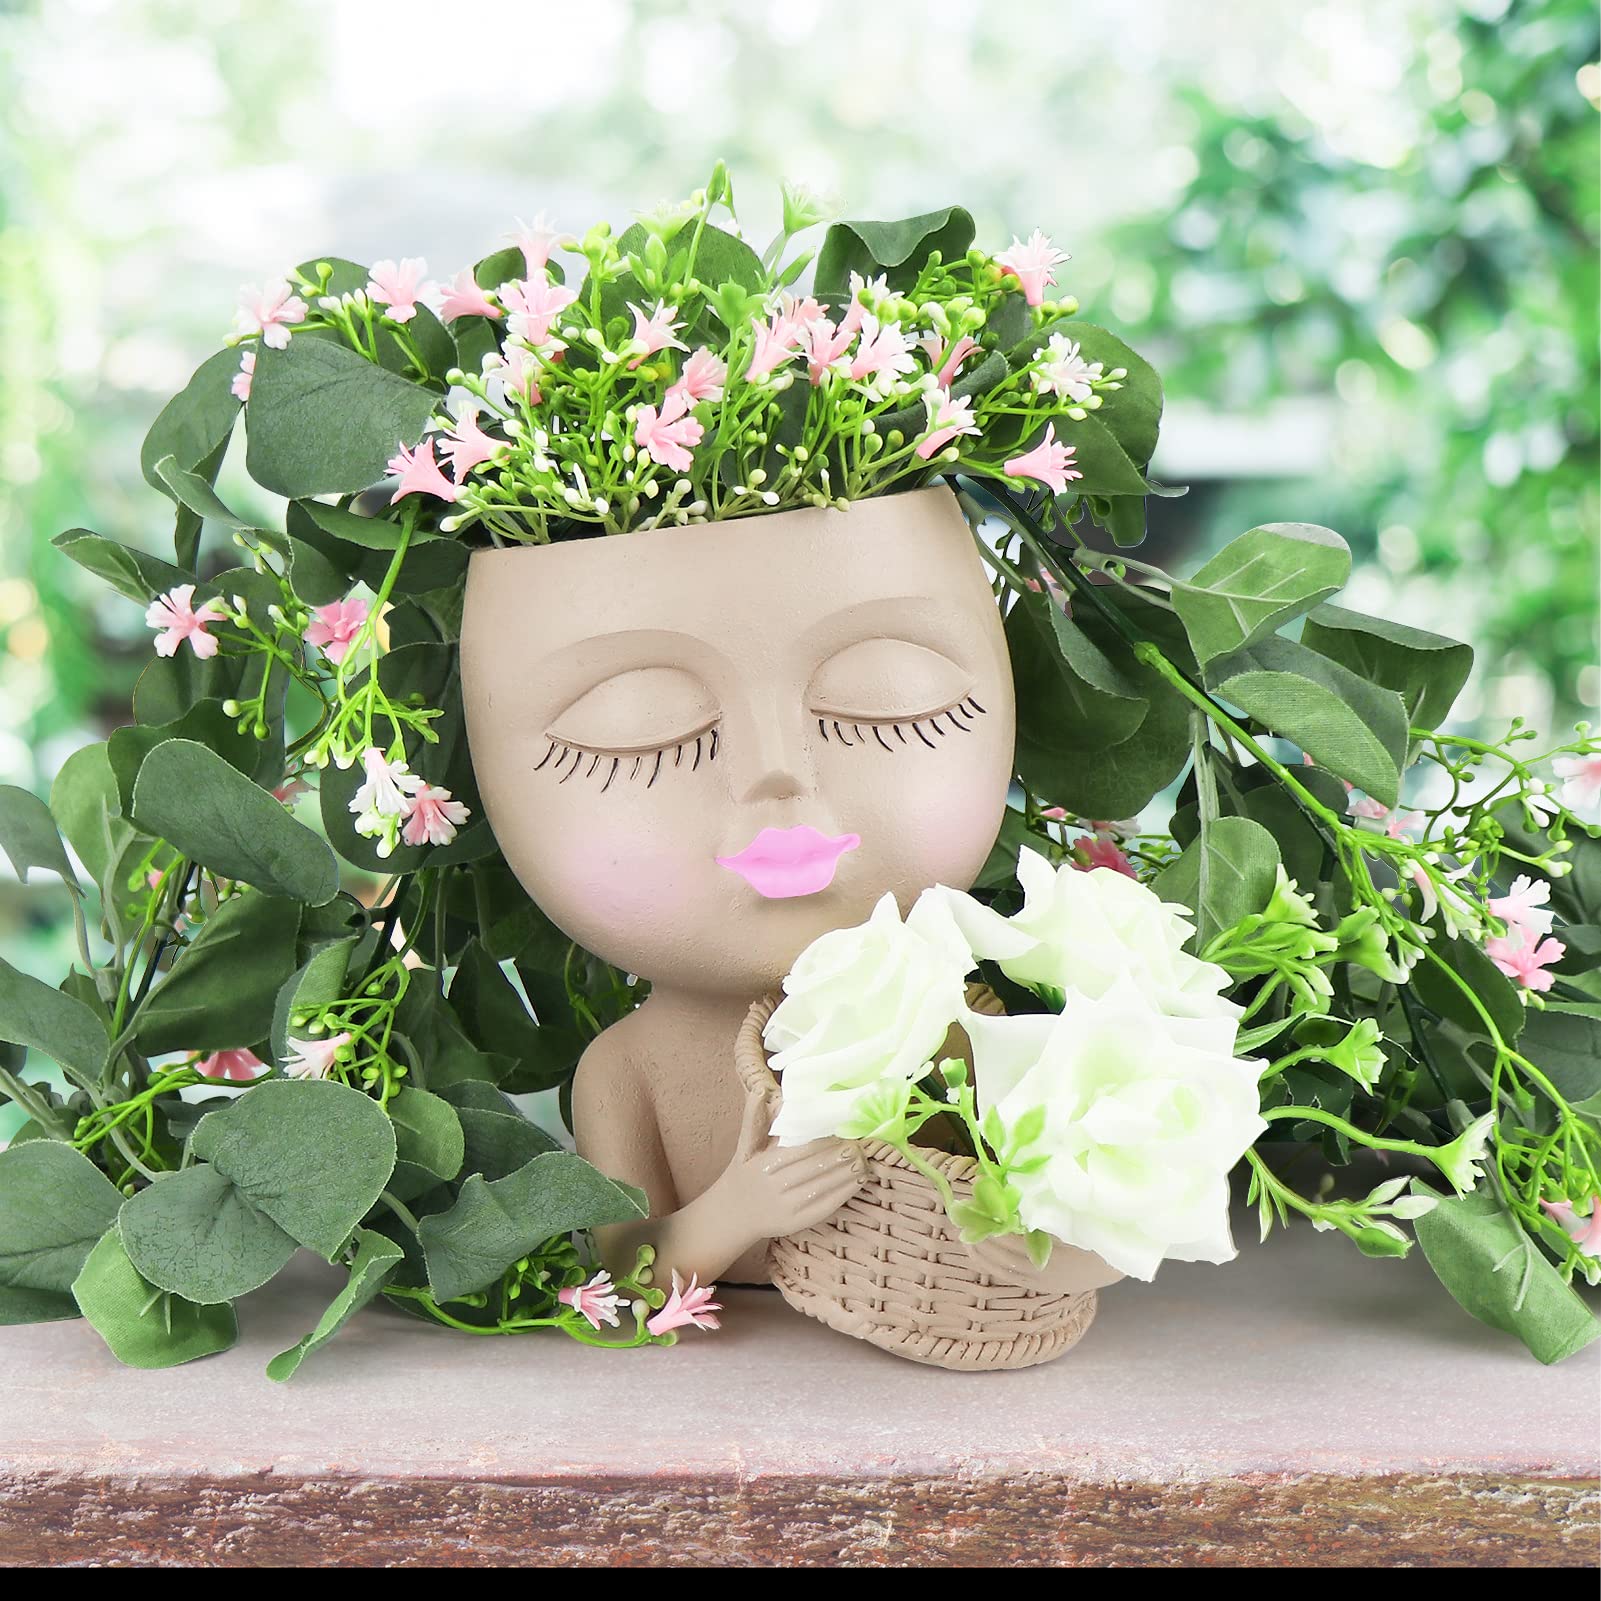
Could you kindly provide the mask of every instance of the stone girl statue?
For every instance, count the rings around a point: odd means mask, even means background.
[[[470,568],[461,656],[470,738],[482,799],[506,859],[543,910],[573,939],[652,985],[648,1000],[591,1044],[578,1067],[573,1100],[579,1152],[603,1171],[645,1190],[651,1219],[602,1235],[607,1258],[622,1263],[649,1240],[664,1270],[764,1283],[766,1241],[829,1218],[863,1182],[857,1147],[834,1139],[782,1150],[768,1138],[769,1107],[747,1101],[735,1067],[733,1040],[752,1002],[775,987],[804,947],[824,931],[862,921],[887,889],[906,910],[928,884],[970,887],[995,840],[1014,768],[1014,690],[1000,613],[967,526],[949,489],[936,487],[853,505],[474,555]],[[1111,1277],[1093,1258],[1062,1248],[1047,1273],[1054,1287],[1086,1289]],[[985,1259],[1030,1276],[1020,1239],[987,1243]]]

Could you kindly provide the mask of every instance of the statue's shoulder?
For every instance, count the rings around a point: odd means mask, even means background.
[[[645,1046],[645,1031],[640,1027],[639,1014],[636,1010],[607,1028],[586,1047],[578,1063],[574,1085],[575,1107],[580,1101],[638,1105],[650,1103],[648,1057]]]

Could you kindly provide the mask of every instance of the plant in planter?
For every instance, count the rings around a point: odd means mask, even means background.
[[[733,200],[722,168],[688,205],[572,239],[539,225],[443,286],[419,262],[312,262],[245,300],[235,338],[158,417],[143,451],[147,477],[176,507],[171,563],[78,529],[57,544],[146,609],[156,648],[126,727],[68,760],[46,805],[16,790],[0,795],[0,840],[17,868],[55,871],[71,899],[82,959],[57,989],[0,966],[0,1088],[30,1119],[0,1160],[0,1313],[12,1321],[83,1314],[133,1364],[180,1362],[231,1343],[235,1302],[305,1246],[348,1266],[349,1283],[315,1331],[272,1365],[281,1377],[371,1299],[476,1334],[556,1327],[595,1344],[648,1344],[716,1321],[709,1280],[784,1281],[785,1243],[838,1231],[892,1150],[951,1227],[929,1257],[1015,1309],[1067,1305],[1031,1359],[1069,1344],[1097,1285],[1140,1268],[1053,1179],[1054,1212],[1024,1183],[1028,1141],[984,1100],[988,1041],[1039,1037],[1038,1073],[995,1045],[1020,1081],[1076,1083],[1047,1043],[1112,1005],[1089,966],[1121,949],[1128,1012],[1155,1007],[1179,957],[1213,973],[1234,1034],[1206,1056],[1259,1095],[1215,1150],[1209,1196],[1243,1149],[1265,1224],[1296,1210],[1377,1255],[1405,1252],[1407,1215],[1458,1299],[1554,1360],[1594,1332],[1567,1280],[1595,1270],[1598,840],[1576,823],[1601,761],[1590,732],[1537,757],[1443,729],[1472,657],[1467,646],[1330,606],[1350,563],[1336,535],[1292,523],[1251,530],[1186,581],[1088,543],[1091,523],[1122,548],[1141,535],[1162,392],[1148,363],[1051,294],[1064,257],[1040,234],[988,253],[960,207],[901,222],[832,225],[806,290],[791,238],[821,220],[806,195],[787,191],[782,233],[760,256],[721,217]],[[970,1032],[977,1073],[929,1077],[960,1050],[899,1048],[900,1120],[860,1110],[791,1144],[750,1019],[808,949],[938,885],[965,963],[942,1018]],[[1269,1158],[1291,1140],[1339,1165],[1363,1145],[1434,1162],[1454,1193],[1305,1194]],[[1154,907],[1117,942],[1048,936],[1112,875]],[[288,502],[282,531],[236,516],[213,487],[242,415],[250,476]],[[921,1172],[940,1090],[971,1194]],[[557,1089],[577,1154],[524,1117],[508,1095]],[[1079,1087],[1046,1097],[1044,1127],[1105,1124]],[[1156,835],[1093,821],[1137,813],[1178,782],[1171,824]],[[24,1070],[28,1050],[58,1063],[66,1091]],[[1023,936],[1068,958],[1045,969],[1014,949]],[[974,963],[1005,1019],[962,986]],[[219,572],[206,529],[243,553]]]

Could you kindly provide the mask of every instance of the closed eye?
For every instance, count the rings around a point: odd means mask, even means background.
[[[632,782],[644,778],[647,789],[669,773],[694,772],[716,760],[721,748],[720,727],[716,723],[651,749],[598,749],[548,735],[548,748],[533,771],[547,771],[562,784],[577,776],[600,780],[600,793],[605,793],[616,782]]]
[[[934,750],[952,734],[968,734],[978,717],[988,714],[987,709],[969,694],[954,704],[925,715],[899,718],[835,716],[826,713],[817,715],[818,729],[824,741],[850,747],[875,745],[892,754],[903,748],[915,748],[916,742]]]

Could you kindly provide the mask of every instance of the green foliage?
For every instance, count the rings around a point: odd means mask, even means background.
[[[0,1323],[28,1322],[77,1316],[71,1289],[96,1242],[115,1222],[123,1197],[86,1156],[58,1142],[40,1139],[17,1145],[0,1153]]]
[[[1492,1190],[1482,1189],[1470,1195],[1441,1197],[1433,1209],[1414,1224],[1418,1242],[1440,1280],[1464,1309],[1480,1321],[1518,1336],[1540,1362],[1558,1362],[1594,1340],[1601,1329],[1583,1301],[1537,1250]]]
[[[1272,834],[1245,816],[1222,816],[1203,824],[1198,837],[1153,882],[1153,888],[1165,900],[1181,903],[1195,913],[1195,949],[1203,949],[1219,934],[1267,906],[1282,859]]]
[[[198,1305],[162,1291],[143,1277],[132,1264],[117,1230],[109,1230],[94,1248],[72,1288],[80,1310],[119,1361],[133,1368],[154,1369],[177,1365],[229,1349],[237,1340],[237,1322],[230,1304]]]
[[[271,1359],[266,1370],[269,1379],[282,1383],[292,1377],[307,1356],[338,1333],[354,1314],[367,1304],[381,1291],[404,1254],[400,1247],[375,1230],[362,1229],[357,1231],[354,1254],[348,1266],[349,1277],[346,1284],[320,1319],[315,1329],[294,1345]]]

